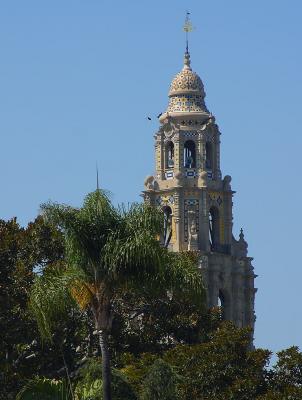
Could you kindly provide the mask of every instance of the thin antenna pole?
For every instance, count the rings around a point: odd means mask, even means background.
[[[96,162],[96,176],[97,190],[99,190],[99,177],[98,166]]]

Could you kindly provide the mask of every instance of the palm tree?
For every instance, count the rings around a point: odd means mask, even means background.
[[[141,287],[157,292],[164,290],[177,291],[184,291],[196,301],[203,305],[204,292],[200,274],[188,254],[178,254],[169,252],[166,248],[162,247],[158,239],[162,232],[164,215],[161,210],[146,204],[136,204],[129,207],[113,208],[106,191],[98,189],[87,195],[81,208],[75,208],[54,203],[42,204],[42,214],[47,221],[57,226],[64,233],[66,249],[66,267],[52,270],[36,278],[31,295],[31,308],[37,320],[40,331],[43,337],[50,339],[57,312],[65,312],[69,301],[75,301],[81,309],[90,308],[94,319],[95,331],[98,335],[102,358],[103,400],[111,400],[110,365],[108,338],[111,328],[113,313],[112,305],[115,298],[126,291]]]
[[[39,399],[48,400],[73,400],[69,390],[67,383],[65,382],[36,377],[28,382],[21,390],[16,396],[16,400],[41,400]]]

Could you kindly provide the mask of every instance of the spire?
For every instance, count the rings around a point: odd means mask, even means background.
[[[184,69],[187,70],[191,70],[190,64],[190,60],[189,45],[188,37],[189,32],[192,32],[193,28],[190,18],[190,12],[187,11],[186,14],[185,22],[183,28],[186,34],[186,49],[184,59]]]
[[[192,71],[189,50],[188,35],[193,29],[190,19],[190,13],[186,12],[185,24],[183,25],[183,29],[186,35],[186,45],[184,57],[184,64],[182,69],[174,78],[171,83],[169,93],[169,104],[166,112],[159,119],[161,123],[167,118],[167,113],[171,113],[171,117],[181,117],[183,122],[185,116],[190,116],[198,119],[197,124],[199,124],[201,120],[207,120],[210,116],[204,101],[205,95],[203,83],[198,74]]]
[[[99,179],[98,166],[96,162],[96,177],[97,191],[99,191]]]

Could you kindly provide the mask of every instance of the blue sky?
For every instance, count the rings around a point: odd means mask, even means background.
[[[99,164],[101,185],[112,192],[115,203],[138,201],[145,177],[154,170],[153,136],[158,126],[155,116],[166,108],[169,84],[173,76],[181,69],[184,49],[182,26],[186,8],[191,11],[193,24],[196,28],[190,39],[192,67],[202,78],[207,92],[206,103],[216,118],[222,133],[221,164],[223,173],[233,176],[234,202],[234,235],[243,227],[249,244],[249,254],[253,256],[258,289],[256,304],[256,345],[276,350],[295,344],[302,347],[302,324],[300,295],[302,291],[301,238],[301,222],[300,203],[302,195],[301,183],[301,100],[302,86],[301,73],[302,5],[300,1],[255,0],[251,2],[239,0],[186,1],[115,1],[87,0],[18,1],[0,1],[0,126],[1,142],[0,175],[1,181],[0,218],[7,219],[16,215],[23,225],[36,216],[41,203],[48,200],[80,205],[85,194],[95,188],[95,164]]]

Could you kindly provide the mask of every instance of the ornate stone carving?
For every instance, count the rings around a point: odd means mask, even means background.
[[[215,117],[211,114],[209,118],[204,121],[203,120],[202,126],[198,129],[201,131],[205,131],[208,127],[213,125],[215,121]]]
[[[231,184],[230,184],[232,179],[230,175],[226,175],[223,180],[223,185],[224,189],[229,191],[230,189],[231,191]]]
[[[207,171],[202,171],[199,175],[199,183],[201,187],[206,187],[207,185],[208,180],[208,176]]]
[[[247,257],[248,249],[248,245],[244,238],[244,236],[243,229],[241,228],[238,242],[233,236],[232,240],[233,254],[237,257],[241,258],[245,258]]]
[[[195,199],[186,199],[184,202],[184,238],[185,242],[189,242],[190,235],[194,234],[194,230],[199,231],[199,200]],[[192,221],[194,218],[194,223],[192,228]]]
[[[200,133],[201,140],[205,142],[214,142],[214,137],[212,133],[212,132],[207,129],[203,129],[205,130],[200,129],[198,132]]]
[[[144,184],[146,189],[149,190],[153,190],[154,188],[154,176],[152,176],[150,175],[145,178]]]
[[[176,172],[174,176],[175,180],[176,187],[177,186],[181,186],[183,182],[182,183],[183,179],[183,175],[181,171],[177,171],[179,172]]]
[[[189,227],[188,232],[188,250],[193,251],[197,251],[198,249],[198,235],[196,221],[196,213],[194,209],[190,209],[192,210],[188,210],[188,223]]]
[[[160,128],[159,131],[164,134],[164,137],[170,140],[179,129],[179,124],[173,121],[167,112],[167,116],[166,118],[163,122],[163,124]]]

